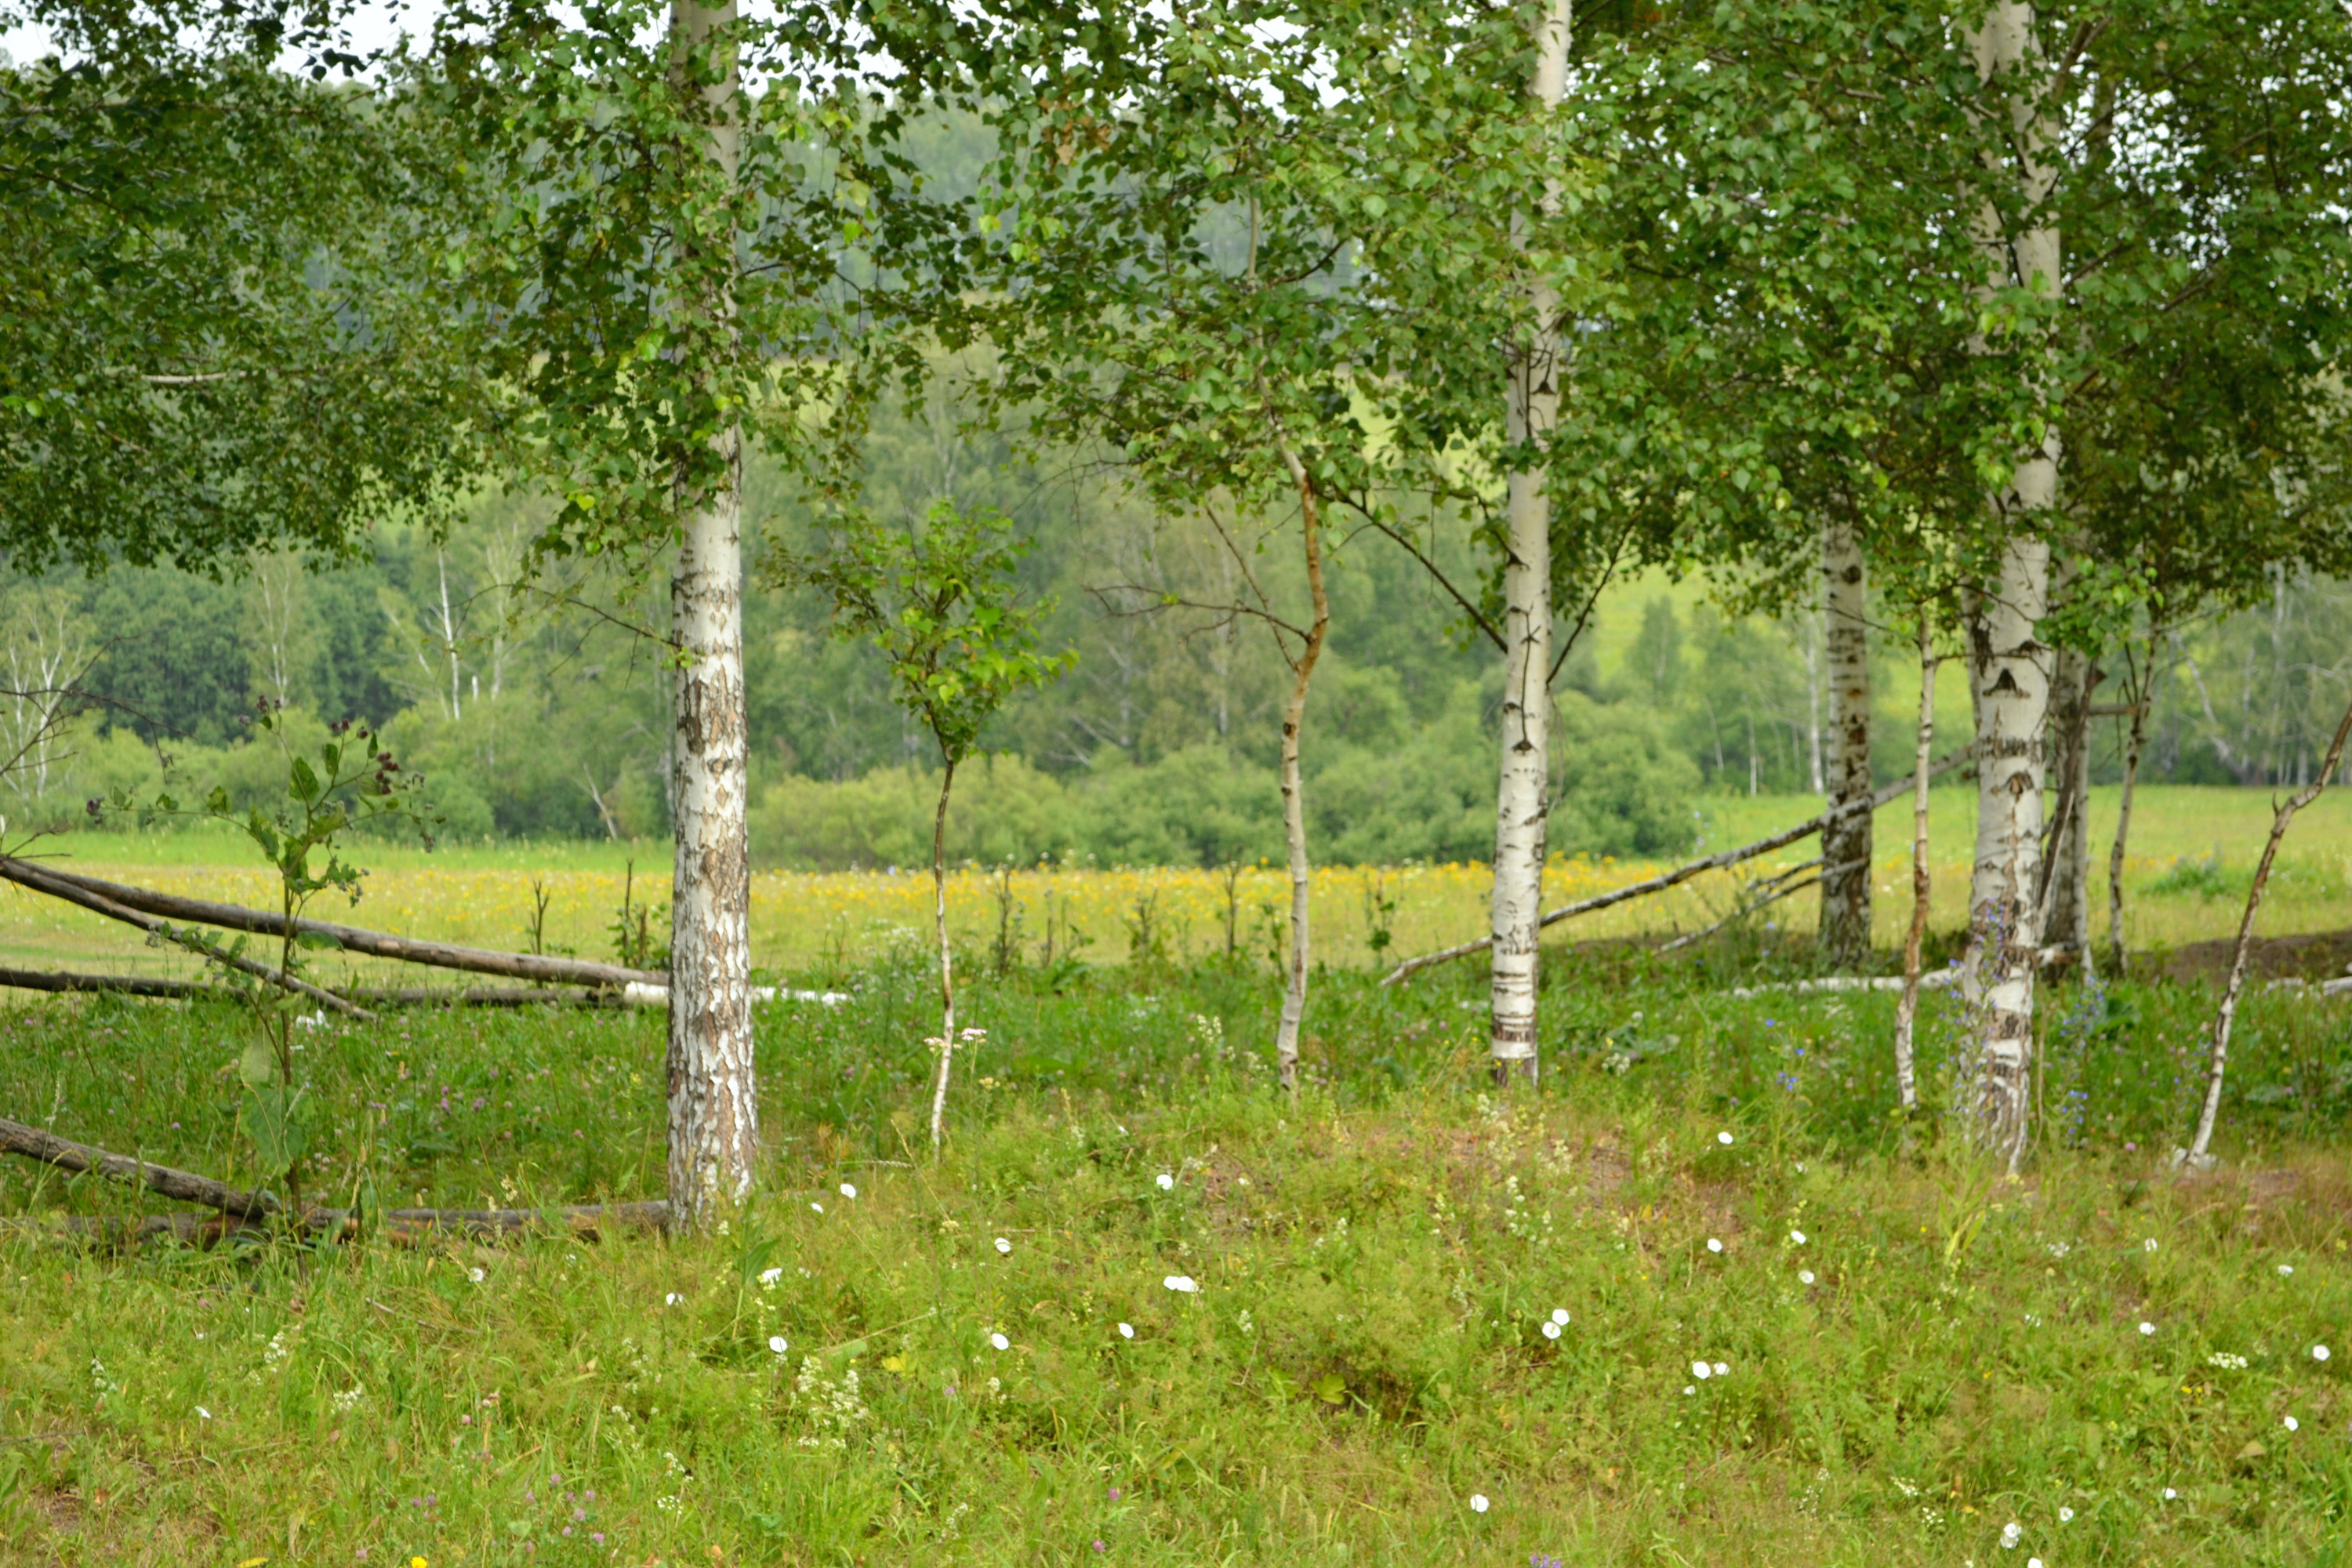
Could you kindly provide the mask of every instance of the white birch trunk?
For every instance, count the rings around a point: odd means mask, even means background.
[[[1299,658],[1293,663],[1294,679],[1285,709],[1281,734],[1280,777],[1291,900],[1289,945],[1286,988],[1277,1027],[1276,1059],[1279,1082],[1284,1090],[1296,1092],[1299,1038],[1307,994],[1310,944],[1311,867],[1306,832],[1300,759],[1304,713],[1313,673],[1328,636],[1329,616],[1319,537],[1319,503],[1309,475],[1286,444],[1281,452],[1300,497],[1304,554],[1313,615]]]
[[[930,1136],[935,1161],[944,1138],[944,1114],[957,1037],[951,951],[944,894],[944,833],[951,788],[956,768],[956,758],[946,757],[941,786],[936,805],[932,865],[934,889],[935,936],[938,949],[943,1023],[939,1043],[940,1059],[930,1115]]]
[[[2146,724],[2150,709],[2162,630],[2152,626],[2148,640],[2148,658],[2135,689],[2119,799],[2118,820],[2108,859],[2109,924],[2109,963],[2112,973],[2119,980],[2126,974],[2126,952],[2124,940],[2125,896],[2122,878],[2132,816],[2137,778],[2143,752]]]
[[[2045,606],[2048,548],[2038,539],[2020,533],[2004,551],[1999,582],[1972,609],[1969,674],[1979,694],[1976,756],[1979,784],[1978,827],[1970,893],[1970,933],[1963,991],[1979,1022],[1979,1056],[1972,1094],[1976,1137],[2013,1170],[2021,1160],[2028,1131],[2036,960],[2041,942],[2036,894],[2042,832],[2050,651],[2034,637]]]
[[[1921,681],[1915,756],[1912,848],[1913,906],[1905,945],[1904,986],[1895,1016],[1894,1051],[1898,1102],[1903,1111],[1912,1111],[1917,1104],[1914,1036],[1921,981],[1922,949],[1927,923],[1932,886],[1929,855],[1929,794],[1934,723],[1935,682],[1939,661],[1933,650],[1931,623],[1923,605],[1918,633]]]
[[[702,1229],[749,1194],[758,1148],[748,933],[747,731],[741,636],[741,435],[732,425],[717,437],[724,465],[719,479],[684,510],[671,585],[672,631],[683,666],[676,672],[672,778],[675,842],[667,1081],[668,1104],[667,1186],[673,1226]],[[734,5],[696,6],[680,1],[672,10],[672,36],[683,48],[697,48],[735,20]],[[709,152],[731,181],[737,167],[737,121],[730,114],[712,132]],[[734,98],[740,87],[731,68],[712,91]],[[731,310],[731,300],[699,301],[704,309]]]
[[[1832,808],[1871,796],[1870,737],[1871,700],[1867,652],[1867,584],[1861,543],[1850,528],[1831,524],[1822,533],[1823,613],[1830,718],[1827,753],[1827,805]],[[1832,820],[1822,839],[1819,945],[1825,963],[1835,971],[1853,972],[1868,958],[1871,944],[1873,824],[1870,812],[1858,811]]]
[[[2053,426],[2038,448],[2022,454],[2007,489],[1990,500],[2007,531],[1996,584],[1970,605],[1970,679],[1977,701],[1978,831],[1971,885],[1969,952],[1964,983],[1978,1026],[1978,1052],[1969,1109],[1973,1137],[2013,1173],[2021,1166],[2030,1131],[2036,962],[2040,942],[2038,893],[2051,668],[2049,647],[2038,640],[2038,624],[2047,612],[2049,550],[2039,531],[2056,497],[2058,441]],[[2037,204],[2046,196],[2053,178],[2043,155],[2053,139],[2042,98],[2047,76],[2032,33],[2033,11],[2023,0],[1999,0],[1970,40],[1980,79],[2023,76],[2028,90],[2012,97],[2010,153],[2026,201]],[[1979,237],[2001,283],[2053,294],[2062,287],[2058,233],[2047,226],[2005,235],[1990,211],[1980,218]]]
[[[2041,930],[2043,945],[2079,953],[2086,975],[2094,963],[2090,938],[2088,833],[2090,735],[2089,706],[2100,675],[2095,658],[2063,647],[2055,651],[2050,727],[2051,772],[2055,789],[2042,908]]]
[[[1496,1082],[1534,1081],[1538,1074],[1538,999],[1542,882],[1548,833],[1552,601],[1549,500],[1544,469],[1535,467],[1507,475],[1504,641],[1506,664],[1491,915],[1491,1056]],[[1540,273],[1528,281],[1528,317],[1507,369],[1507,438],[1513,443],[1544,441],[1557,426],[1560,367],[1557,291]],[[1559,103],[1564,89],[1570,13],[1564,0],[1545,0],[1530,92],[1547,114]],[[1558,204],[1556,185],[1544,197],[1547,213]]]

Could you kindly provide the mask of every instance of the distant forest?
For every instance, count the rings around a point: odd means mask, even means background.
[[[0,805],[16,822],[74,822],[89,796],[155,786],[164,757],[180,781],[244,797],[282,786],[283,767],[247,739],[257,699],[315,720],[368,719],[428,782],[449,834],[462,838],[660,837],[667,832],[665,679],[659,647],[632,628],[660,625],[661,599],[613,577],[527,561],[541,503],[492,494],[445,541],[387,530],[353,563],[259,556],[220,581],[169,568],[0,579],[0,649],[19,689],[75,681],[100,700],[34,766],[11,778]],[[1275,757],[1286,671],[1261,625],[1204,607],[1232,602],[1239,566],[1202,520],[1164,517],[1122,494],[1108,471],[1075,458],[1057,473],[1015,468],[949,416],[885,418],[868,447],[867,502],[894,518],[916,518],[938,497],[1003,508],[1032,540],[1026,589],[1055,602],[1047,645],[1077,652],[1070,673],[1003,714],[951,817],[950,850],[959,859],[1214,865],[1281,854]],[[1687,591],[1646,579],[1615,587],[1593,608],[1561,670],[1552,847],[1568,854],[1656,855],[1687,847],[1700,794],[1818,791],[1822,716],[1818,616],[1734,617]],[[1362,863],[1482,859],[1492,851],[1496,662],[1434,579],[1392,540],[1364,532],[1335,552],[1333,640],[1307,715],[1307,796],[1318,859]],[[762,864],[831,868],[926,861],[935,756],[924,733],[894,702],[872,647],[834,637],[815,597],[752,590],[746,604],[755,855]],[[2145,777],[2188,784],[2291,784],[2315,765],[2352,663],[2352,593],[2331,582],[2281,579],[2269,605],[2188,628],[2163,649]],[[1876,656],[1876,766],[1888,778],[1907,769],[1916,677],[1901,638]],[[809,513],[758,475],[751,505],[768,542],[799,542]],[[1484,575],[1467,542],[1433,537],[1425,545],[1458,584]],[[1269,556],[1248,563],[1271,593],[1295,588],[1296,564]],[[2094,777],[2119,776],[2116,722],[2100,721]],[[0,720],[29,734],[39,715],[21,698]],[[2115,702],[2135,670],[2115,669],[2099,700]],[[1966,733],[1965,712],[1946,711],[1948,733]]]

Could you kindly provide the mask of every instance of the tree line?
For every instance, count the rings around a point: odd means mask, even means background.
[[[1131,610],[1267,648],[1293,948],[1276,1056],[1287,1084],[1307,999],[1312,736],[1341,626],[1334,562],[1379,543],[1423,572],[1495,683],[1491,1052],[1504,1079],[1532,1079],[1559,685],[1603,585],[1642,568],[1701,574],[1736,608],[1822,605],[1822,787],[1842,806],[1872,787],[1871,642],[1966,667],[1979,811],[1965,987],[1977,1047],[1968,1122],[2011,1165],[2026,1147],[2036,971],[2085,883],[2086,740],[2109,670],[2155,665],[2179,627],[2344,566],[2339,417],[2350,18],[2280,0],[1843,6],[1300,4],[1169,8],[853,0],[770,16],[723,5],[468,0],[408,47],[362,55],[336,11],[17,2],[59,52],[7,72],[0,543],[15,565],[229,567],[257,550],[349,559],[376,524],[442,537],[488,478],[540,499],[515,580],[650,649],[675,867],[670,950],[671,1192],[681,1216],[707,1216],[745,1189],[756,1141],[744,909],[751,808],[745,582],[755,471],[807,512],[806,536],[760,554],[759,583],[820,595],[835,629],[881,647],[898,709],[940,748],[942,826],[956,764],[1021,689],[1067,678],[1045,603],[999,510],[957,493],[895,509],[864,482],[868,436],[948,389],[952,431],[1102,478],[1122,504],[1187,522],[1204,571],[1163,577],[1148,558],[1104,586]],[[1823,954],[1852,966],[1868,942],[1868,815],[1824,817]],[[2138,682],[2124,773],[2146,760],[2149,681]]]

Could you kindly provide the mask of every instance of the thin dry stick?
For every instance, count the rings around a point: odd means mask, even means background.
[[[2185,1162],[2192,1168],[2206,1162],[2222,1091],[2230,1037],[2250,954],[2252,928],[2279,847],[2295,815],[2322,793],[2340,769],[2348,737],[2352,737],[2352,705],[2348,705],[2336,729],[2324,763],[2313,782],[2293,795],[2276,810],[2273,826],[2252,880],[2238,930],[2232,962],[2214,1025],[2208,1081],[2195,1136]]]
[[[2110,969],[2118,979],[2125,977],[2126,959],[2123,935],[2124,902],[2123,870],[2133,807],[2137,775],[2143,753],[2146,723],[2152,700],[2156,661],[2162,628],[2151,626],[2147,663],[2141,668],[2131,710],[2125,768],[2121,788],[2118,824],[2109,856],[2108,873],[2110,916]]]
[[[1918,632],[1922,687],[1919,703],[1916,745],[1917,763],[1914,777],[1913,884],[1914,904],[1906,942],[1904,984],[1896,1012],[1894,1047],[1899,1104],[1906,1112],[1916,1108],[1914,1033],[1921,981],[1923,942],[1927,922],[1930,893],[1928,760],[1933,741],[1935,680],[1940,660],[1932,650],[1930,624],[1923,609]]]
[[[1878,809],[1910,790],[1914,782],[1908,778],[1885,786],[1865,800],[1853,800],[1768,837],[1687,863],[1657,877],[1591,897],[1545,913],[1538,923],[1543,926],[1671,889],[1707,872],[1737,865],[1818,833],[1827,822],[1851,813]],[[1493,940],[1490,935],[1405,961],[1381,979],[1382,986],[1395,984],[1422,970],[1488,949]],[[1964,746],[1935,763],[1930,776],[1938,776],[1968,761],[1971,750]]]
[[[0,968],[0,986],[59,994],[85,992],[106,992],[167,999],[233,999],[236,994],[226,989],[197,983],[149,977]]]

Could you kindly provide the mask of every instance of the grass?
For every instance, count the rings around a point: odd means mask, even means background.
[[[1480,977],[1465,970],[1388,992],[1354,969],[1324,973],[1310,1011],[1307,1089],[1290,1103],[1262,1081],[1276,984],[1262,964],[1211,963],[976,973],[966,1008],[991,1035],[954,1100],[950,1152],[933,1166],[920,1141],[931,1002],[919,949],[903,945],[794,977],[854,990],[851,1003],[763,1011],[761,1191],[719,1237],[538,1237],[504,1247],[69,1250],[33,1230],[0,1241],[0,1561],[63,1563],[2330,1563],[2352,1484],[2352,1409],[2332,1347],[2352,1308],[2352,1188],[2336,1156],[2352,1079],[2347,1003],[2258,991],[2242,1017],[2222,1173],[2182,1184],[2158,1173],[2191,1117],[2205,990],[2164,984],[2049,993],[2044,1139],[2026,1184],[1993,1184],[1922,1123],[1907,1136],[1889,1119],[1888,997],[1729,996],[1729,984],[1795,972],[1759,933],[1681,963],[1569,955],[1549,966],[1543,1092],[1497,1101],[1478,1072]],[[554,1202],[656,1191],[662,1099],[657,1016],[415,1014],[310,1034],[303,1060],[331,1135],[311,1190],[386,1203]],[[84,997],[0,1014],[0,1110],[172,1163],[245,1178],[233,1116],[239,1015]],[[139,1200],[18,1163],[0,1174],[0,1213],[128,1213]],[[1946,1103],[1961,1016],[1937,997],[1922,1029],[1931,1101]]]
[[[550,949],[607,957],[631,860],[635,902],[666,900],[670,850],[660,844],[507,844],[420,850],[364,844],[355,853],[373,871],[356,910],[330,900],[318,913],[417,935],[510,949],[528,945],[537,880],[550,898],[542,938]],[[989,951],[1002,931],[1040,958],[1050,931],[1054,955],[1117,963],[1142,944],[1179,959],[1222,952],[1230,915],[1235,948],[1258,956],[1276,942],[1288,890],[1278,869],[1259,867],[1241,874],[1231,907],[1220,875],[1197,869],[1071,868],[1018,871],[1005,884],[977,869],[961,870],[950,880],[950,921],[975,951]],[[2127,871],[2127,941],[2140,950],[2224,935],[2271,821],[2269,795],[2257,791],[2159,786],[2143,792]],[[752,879],[753,960],[775,973],[865,957],[929,924],[928,876],[765,872]],[[1336,966],[1370,963],[1383,927],[1389,958],[1448,945],[1484,931],[1490,884],[1481,866],[1444,865],[1398,868],[1328,868],[1318,872],[1314,931],[1318,957]],[[76,834],[54,845],[78,868],[210,897],[273,904],[267,874],[242,841],[214,833]],[[170,975],[195,973],[187,955],[145,947],[138,933],[11,886],[0,886],[0,963],[94,966]],[[2334,791],[2299,817],[2270,889],[2261,929],[2270,934],[2341,929],[2352,884],[2352,791]],[[1555,929],[1578,940],[1656,935],[1708,926],[1736,904],[1740,883],[1725,874]],[[1963,924],[1974,795],[1949,788],[1933,795],[1937,930]],[[1876,820],[1876,942],[1890,952],[1899,944],[1909,910],[1907,803],[1885,809]],[[1708,850],[1752,841],[1819,808],[1807,797],[1709,797],[1701,840]],[[1546,883],[1549,900],[1566,901],[1656,873],[1664,863],[1556,859]],[[1791,930],[1811,929],[1814,896],[1804,892],[1776,907],[1770,919]],[[2112,838],[2115,791],[2094,791],[2093,844]],[[2105,932],[2105,857],[2095,857],[2095,932]],[[1757,866],[1793,865],[1816,852],[1810,840]],[[398,966],[357,965],[371,983],[391,983]]]

